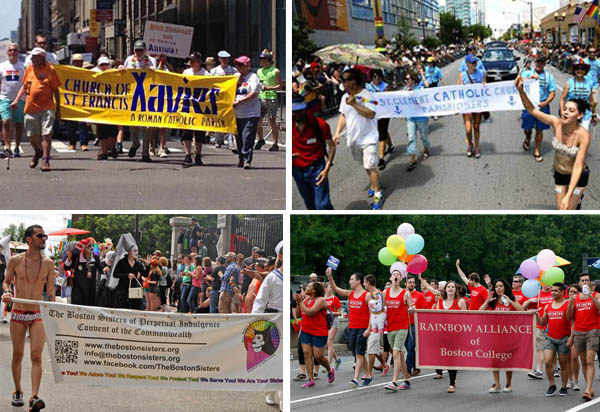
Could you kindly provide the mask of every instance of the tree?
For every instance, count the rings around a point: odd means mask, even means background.
[[[469,26],[468,30],[467,30],[470,37],[477,38],[481,40],[491,37],[492,33],[492,30],[488,27],[484,26],[480,24],[475,24],[470,26]]]
[[[19,226],[15,225],[16,224],[11,224],[6,228],[4,230],[2,234],[2,238],[3,237],[10,235],[10,240],[15,241],[24,242],[24,236],[25,228],[23,223],[20,223]]]
[[[411,49],[418,44],[418,43],[410,29],[410,26],[405,16],[400,16],[400,21],[397,27],[397,31],[395,35],[396,40],[398,45],[403,44],[407,49]]]
[[[461,20],[456,18],[452,13],[440,13],[440,34],[441,42],[447,45],[455,43],[459,43],[463,42],[466,38],[465,31]]]
[[[310,39],[309,35],[314,32],[308,25],[306,19],[301,16],[294,16],[292,23],[292,42],[293,58],[295,63],[300,58],[306,58],[312,54],[317,48],[316,44]]]
[[[426,37],[423,41],[423,45],[429,50],[433,50],[437,48],[441,45],[441,43],[439,39],[435,37]]]

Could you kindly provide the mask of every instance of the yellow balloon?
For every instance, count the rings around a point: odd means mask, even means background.
[[[389,250],[396,256],[400,256],[404,253],[405,249],[405,242],[403,238],[397,235],[392,235],[388,237],[386,245]]]

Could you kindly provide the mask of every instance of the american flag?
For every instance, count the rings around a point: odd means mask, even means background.
[[[571,24],[580,24],[586,14],[586,10],[585,10],[581,7],[577,6],[575,11],[574,14]]]

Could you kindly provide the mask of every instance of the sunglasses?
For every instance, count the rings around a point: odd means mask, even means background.
[[[345,77],[346,78],[342,78],[343,83],[344,82],[351,81],[351,78]]]
[[[515,279],[511,281],[514,283],[522,283],[522,281],[521,280],[517,280]]]
[[[45,45],[48,43],[46,42],[38,42],[36,44],[41,45]]]
[[[40,233],[34,236],[40,239],[47,239],[48,237],[48,235]]]

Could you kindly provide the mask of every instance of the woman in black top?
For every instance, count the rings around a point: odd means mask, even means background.
[[[128,297],[128,292],[130,280],[133,286],[139,287],[139,283],[141,278],[141,274],[144,270],[144,269],[140,262],[136,260],[137,252],[137,248],[133,247],[128,251],[126,256],[119,260],[113,274],[114,277],[119,279],[119,283],[115,289],[115,296],[114,307],[128,309],[139,307],[139,303],[132,304]]]
[[[210,313],[218,313],[218,308],[220,291],[221,287],[221,279],[226,270],[225,264],[227,260],[222,256],[217,259],[217,266],[213,270],[211,274],[206,277],[210,284],[211,290],[209,295],[210,301]]]

